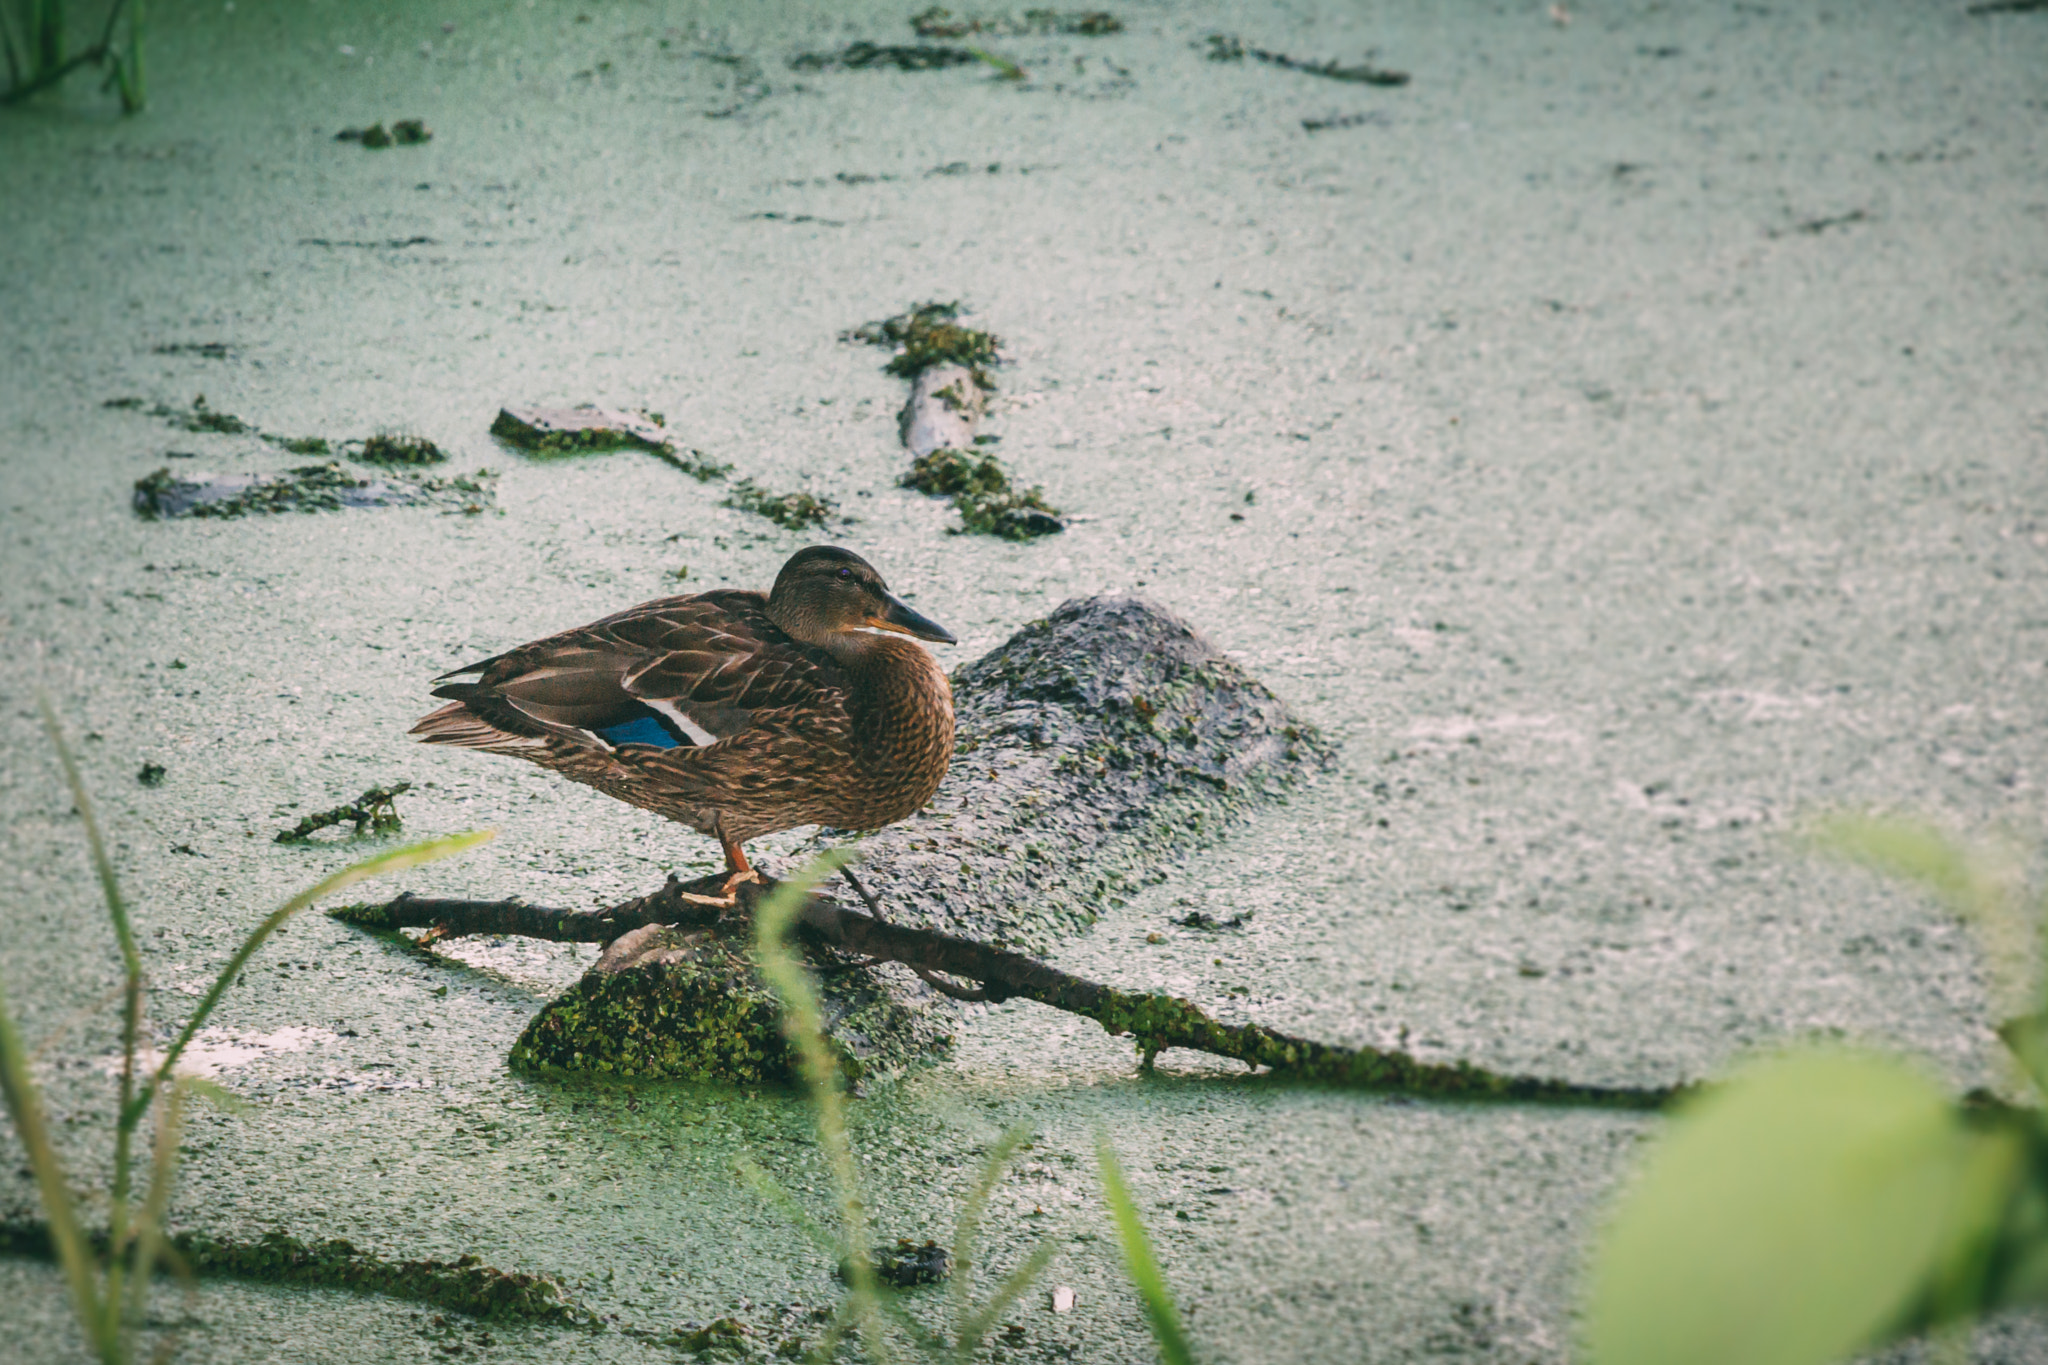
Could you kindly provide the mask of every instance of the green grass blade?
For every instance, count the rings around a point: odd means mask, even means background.
[[[177,1061],[247,961],[273,932],[294,915],[321,899],[365,879],[404,870],[458,854],[494,838],[494,830],[468,832],[406,846],[343,868],[288,901],[253,930],[219,974],[160,1062],[149,1083],[133,1103],[136,1109],[146,1108],[155,1089],[171,1077]]]
[[[183,1125],[183,1110],[187,1086],[175,1083],[170,1086],[159,1111],[150,1182],[135,1229],[136,1248],[129,1289],[128,1323],[139,1324],[146,1318],[149,1291],[157,1263],[164,1258],[167,1247],[164,1231],[173,1186]]]
[[[140,961],[126,909],[94,812],[72,752],[64,739],[57,718],[46,694],[38,693],[37,703],[46,732],[57,752],[72,796],[84,823],[93,864],[114,926],[124,963],[131,972],[140,973]]]
[[[134,1105],[144,983],[142,966],[130,919],[89,795],[47,695],[39,691],[36,698],[44,727],[56,751],[87,836],[90,852],[123,964],[122,1065],[119,1080],[112,1182],[109,1194],[109,1236],[113,1251],[106,1268],[105,1292],[99,1304],[102,1337],[118,1340],[123,1299],[124,1254],[128,1246],[133,1130],[141,1109]]]
[[[1137,1211],[1125,1184],[1121,1169],[1106,1134],[1098,1132],[1098,1155],[1106,1201],[1114,1214],[1126,1267],[1139,1293],[1150,1326],[1167,1365],[1192,1365],[1193,1357],[1182,1331],[1177,1309],[1169,1293]]]
[[[818,856],[795,877],[778,884],[755,908],[755,958],[762,976],[777,994],[783,1007],[783,1028],[797,1054],[798,1068],[812,1098],[819,1141],[839,1201],[844,1240],[843,1255],[850,1272],[852,1311],[868,1354],[880,1365],[891,1359],[877,1310],[878,1292],[869,1256],[865,1213],[844,1121],[841,1071],[824,1036],[821,1012],[812,980],[785,942],[786,934],[818,881],[854,859],[849,850],[833,849]]]
[[[27,1068],[27,1055],[6,1004],[4,991],[0,991],[0,1092],[36,1180],[41,1201],[75,1307],[87,1336],[105,1359],[108,1344],[102,1340],[103,1322],[96,1268],[79,1224],[66,1177],[48,1135],[39,1095]]]
[[[966,1344],[967,1327],[971,1314],[971,1292],[981,1220],[987,1203],[1011,1158],[1029,1135],[1029,1128],[1020,1124],[1004,1132],[992,1148],[962,1206],[956,1225],[952,1248],[953,1274],[950,1296],[955,1339],[964,1359],[973,1349]]]
[[[970,1361],[989,1331],[997,1321],[1047,1268],[1058,1253],[1058,1245],[1048,1240],[1038,1244],[1027,1259],[1005,1279],[986,1304],[961,1327],[955,1348],[961,1361]]]

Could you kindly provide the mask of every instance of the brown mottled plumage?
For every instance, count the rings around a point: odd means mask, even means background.
[[[732,589],[652,601],[444,675],[434,695],[453,699],[412,728],[425,741],[518,756],[719,839],[733,873],[749,871],[741,843],[805,823],[868,830],[905,818],[929,800],[949,766],[955,721],[946,677],[928,652],[900,635],[953,643],[952,635],[889,593],[879,574],[860,557],[837,547],[815,546],[787,561],[770,594]],[[444,681],[473,672],[475,682]]]

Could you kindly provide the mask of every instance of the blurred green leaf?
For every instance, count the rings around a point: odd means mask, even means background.
[[[1979,852],[1973,851],[1926,820],[1868,812],[1844,811],[1821,816],[1810,828],[1815,846],[1874,870],[1916,882],[1957,913],[1975,917],[1996,902],[2006,887],[2006,877]]]
[[[2011,1179],[1985,1180],[1975,1168],[1984,1155],[1937,1085],[1903,1063],[1866,1054],[1826,1052],[1788,1055],[1759,1063],[1686,1106],[1659,1144],[1605,1233],[1594,1264],[1586,1321],[1587,1358],[1596,1365],[1724,1365],[1821,1365],[1867,1345],[1948,1279],[1956,1250],[1989,1223],[2010,1196]]]
[[[1118,1159],[1105,1131],[1097,1130],[1098,1159],[1105,1200],[1113,1215],[1126,1268],[1137,1290],[1164,1365],[1193,1365],[1193,1356],[1182,1329],[1177,1309],[1152,1249],[1137,1208],[1128,1191]]]

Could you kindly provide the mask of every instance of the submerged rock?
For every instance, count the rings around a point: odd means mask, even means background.
[[[861,875],[891,919],[1041,954],[1153,881],[1189,850],[1213,841],[1238,817],[1272,802],[1331,758],[1330,747],[1263,686],[1165,609],[1131,595],[1072,600],[955,675],[957,743],[950,773],[925,811],[864,839]],[[697,931],[648,926],[619,937],[578,984],[537,1014],[513,1049],[512,1063],[635,1076],[761,1082],[789,1077],[794,1070],[773,994],[755,976],[744,943]],[[954,1006],[899,965],[873,969],[817,962],[829,1037],[851,1076],[892,1074],[945,1046],[955,1028]],[[855,839],[853,832],[824,830],[797,856]]]
[[[630,931],[609,945],[581,980],[534,1017],[513,1047],[510,1060],[515,1068],[555,1068],[624,1077],[731,1081],[746,1084],[794,1080],[795,1062],[780,1029],[780,1007],[774,992],[756,975],[745,944],[710,932],[651,925]],[[947,1023],[892,996],[869,971],[827,974],[822,1003],[827,1031],[850,1080],[878,1071],[888,1075],[944,1045]]]
[[[967,366],[948,363],[925,369],[915,376],[912,393],[899,415],[899,432],[903,444],[915,459],[944,448],[965,449],[973,444],[976,427],[986,410],[988,394]]]
[[[139,515],[151,520],[187,517],[227,518],[255,514],[389,506],[436,505],[466,512],[481,512],[494,501],[493,476],[484,470],[470,476],[430,478],[395,472],[373,476],[355,475],[335,463],[299,467],[279,474],[244,474],[175,476],[167,465],[135,482],[132,504]]]

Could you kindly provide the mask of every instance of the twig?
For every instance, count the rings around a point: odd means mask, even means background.
[[[797,912],[795,933],[806,945],[900,963],[923,977],[927,972],[982,982],[978,997],[993,1003],[1019,997],[1094,1019],[1113,1035],[1133,1035],[1148,1067],[1159,1052],[1177,1046],[1235,1059],[1297,1078],[1351,1087],[1402,1091],[1446,1098],[1517,1100],[1647,1109],[1662,1106],[1680,1093],[1680,1088],[1586,1086],[1552,1078],[1506,1075],[1462,1063],[1425,1063],[1403,1052],[1322,1044],[1257,1025],[1221,1023],[1187,1000],[1157,994],[1127,992],[1059,970],[1031,957],[939,931],[895,924],[813,895]],[[529,905],[522,900],[482,901],[401,896],[384,904],[345,906],[329,912],[337,919],[371,929],[430,928],[440,938],[479,934],[510,934],[556,941],[607,942],[648,923],[703,928],[734,937],[749,932],[752,910],[773,883],[741,885],[735,908],[708,904],[702,891],[720,886],[719,876],[685,884],[672,877],[661,890],[614,906],[579,911]]]

